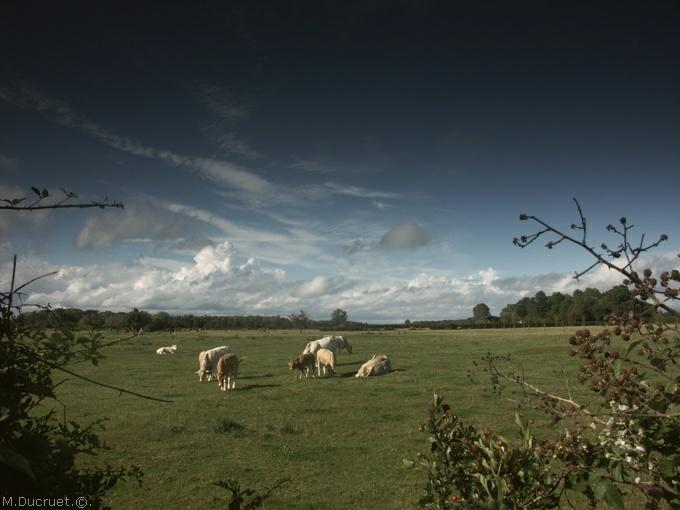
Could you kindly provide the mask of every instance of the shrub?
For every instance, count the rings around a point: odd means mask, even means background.
[[[680,509],[680,393],[677,388],[680,383],[680,337],[676,324],[664,319],[677,313],[668,303],[678,299],[680,274],[675,268],[655,276],[650,268],[638,273],[634,268],[640,256],[668,239],[664,234],[655,242],[644,245],[644,234],[639,243],[632,244],[627,218],[619,219],[619,228],[609,224],[607,230],[620,238],[614,249],[603,243],[598,247],[588,244],[586,220],[577,201],[580,222],[571,228],[581,232],[579,238],[567,235],[534,216],[522,214],[520,220],[531,220],[542,226],[538,232],[514,240],[515,246],[526,247],[544,234],[557,236],[545,245],[550,249],[565,241],[578,245],[596,258],[587,270],[575,274],[577,279],[601,264],[620,273],[641,306],[622,314],[609,316],[599,333],[580,328],[569,340],[571,354],[584,360],[577,377],[592,393],[599,404],[588,406],[568,396],[551,394],[532,384],[530,378],[515,373],[500,362],[501,358],[490,353],[483,358],[485,368],[496,390],[518,385],[533,407],[548,413],[561,431],[540,443],[535,440],[529,423],[519,414],[515,418],[522,438],[518,444],[512,444],[488,429],[481,431],[460,422],[440,396],[435,395],[428,422],[422,428],[430,437],[430,452],[418,454],[415,465],[426,472],[427,482],[421,506],[428,508],[551,508],[559,506],[570,492],[582,492],[591,508],[603,501],[612,507],[623,508],[623,496],[638,494],[650,510],[664,503]]]

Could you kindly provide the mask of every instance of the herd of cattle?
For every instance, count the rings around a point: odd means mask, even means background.
[[[326,336],[320,339],[308,342],[301,354],[287,363],[290,370],[296,369],[300,371],[299,379],[308,378],[310,371],[313,378],[315,367],[319,378],[323,370],[324,375],[335,375],[336,357],[340,349],[344,349],[351,355],[352,347],[344,336]],[[237,376],[240,364],[246,357],[239,358],[228,346],[221,346],[206,351],[202,351],[199,355],[199,368],[197,372],[200,381],[217,379],[221,390],[235,389]],[[390,360],[383,354],[375,355],[360,367],[354,377],[364,377],[381,375],[392,371]],[[157,349],[157,354],[174,354],[178,348],[174,345]]]

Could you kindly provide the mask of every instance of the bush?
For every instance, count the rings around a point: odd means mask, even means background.
[[[541,231],[513,240],[523,248],[545,234],[557,235],[545,246],[551,249],[561,241],[571,242],[585,249],[595,257],[595,263],[574,277],[579,278],[598,265],[604,265],[620,273],[641,306],[622,314],[609,316],[599,333],[580,328],[569,340],[571,354],[584,360],[577,378],[593,392],[598,405],[589,407],[568,396],[551,394],[533,385],[529,379],[503,367],[500,357],[489,354],[482,360],[494,388],[500,391],[513,386],[519,387],[532,406],[547,413],[561,429],[557,435],[541,442],[535,442],[529,423],[518,414],[515,419],[523,439],[516,446],[486,429],[482,431],[460,422],[440,396],[435,395],[428,423],[421,428],[430,435],[430,452],[418,454],[415,465],[427,474],[427,482],[421,504],[424,508],[553,508],[561,505],[570,492],[582,492],[591,508],[602,502],[622,510],[625,496],[637,494],[650,510],[664,504],[680,509],[680,368],[680,336],[676,325],[667,319],[677,313],[667,304],[679,297],[680,273],[676,270],[662,272],[657,278],[649,268],[639,274],[633,266],[643,253],[668,239],[664,234],[656,242],[645,245],[643,236],[639,243],[631,244],[627,218],[620,218],[620,227],[608,226],[607,230],[620,237],[620,243],[613,250],[604,243],[598,248],[587,244],[585,219],[577,202],[580,221],[571,228],[581,232],[580,240],[565,234],[534,216],[520,215],[521,220],[533,220],[541,225]],[[616,265],[607,258],[625,261]],[[654,319],[657,312],[664,316]]]

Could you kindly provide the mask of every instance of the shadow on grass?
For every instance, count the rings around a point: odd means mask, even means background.
[[[336,363],[336,366],[354,366],[363,364],[364,363],[360,361],[358,362],[339,363]]]
[[[244,376],[240,376],[239,379],[253,379],[262,378],[273,377],[274,374],[268,373],[259,375]]]
[[[280,387],[283,385],[281,384],[254,384],[250,385],[239,386],[236,391],[245,391],[263,388],[269,388]]]
[[[226,418],[222,419],[218,419],[215,424],[214,429],[214,433],[228,433],[238,435],[242,434],[247,430],[244,426],[236,422]]]

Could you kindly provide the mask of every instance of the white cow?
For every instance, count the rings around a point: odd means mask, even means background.
[[[217,362],[224,355],[232,352],[228,346],[221,346],[199,353],[199,370],[196,372],[199,376],[199,381],[203,381],[206,375],[209,382],[213,379]]]
[[[373,357],[361,366],[355,377],[365,377],[381,375],[391,372],[392,370],[390,361],[387,356],[383,354],[384,355],[373,355]]]
[[[161,347],[156,350],[156,353],[160,355],[167,354],[173,354],[176,352],[177,348],[176,344],[171,346],[165,347]]]
[[[347,350],[348,353],[352,354],[352,347],[346,339],[342,336],[327,336],[320,339],[308,342],[302,354],[315,354],[320,349],[327,349],[337,354],[338,350],[343,348]]]
[[[328,371],[333,375],[335,375],[335,353],[330,350],[321,348],[316,353],[316,361],[318,373],[318,376],[321,377],[321,369],[323,365],[324,375],[326,375]]]

